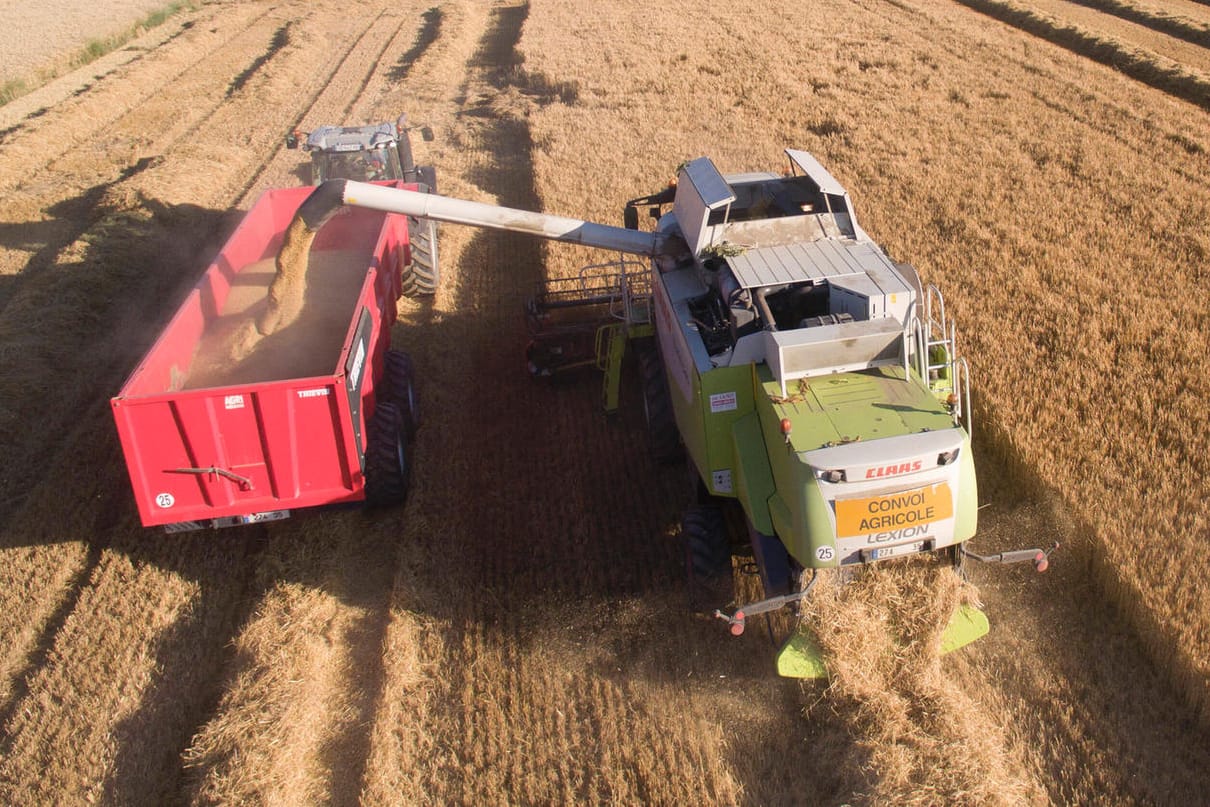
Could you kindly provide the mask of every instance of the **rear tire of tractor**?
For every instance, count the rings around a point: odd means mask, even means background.
[[[635,342],[635,348],[642,389],[645,414],[652,456],[659,464],[670,464],[683,459],[683,450],[676,424],[668,385],[658,347],[653,339],[642,339]]]
[[[433,220],[409,217],[408,221],[410,240],[411,263],[402,267],[402,292],[405,296],[412,297],[431,295],[436,292],[440,280],[438,259],[437,226]]]
[[[387,401],[396,405],[400,410],[403,420],[405,431],[409,441],[413,439],[420,424],[420,414],[419,401],[416,393],[414,365],[409,355],[400,351],[387,350],[384,361],[385,366],[384,379]]]
[[[367,507],[383,507],[399,505],[405,503],[410,483],[410,463],[408,455],[408,442],[403,415],[398,406],[389,402],[379,402],[368,426],[368,437],[365,458],[365,491]]]
[[[695,505],[688,509],[682,521],[682,532],[685,544],[686,567],[690,608],[697,612],[711,613],[728,605],[734,597],[734,583],[731,558],[732,554],[725,521],[721,508],[716,505]]]
[[[416,170],[409,134],[405,131],[398,135],[397,145],[398,155],[400,160],[401,168],[405,175]]]

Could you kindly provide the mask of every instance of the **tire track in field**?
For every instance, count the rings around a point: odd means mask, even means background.
[[[1193,69],[1146,49],[1130,46],[1112,37],[1106,37],[1008,0],[956,0],[963,5],[1079,55],[1117,70],[1140,82],[1206,109],[1210,109],[1210,75],[1200,70]]]

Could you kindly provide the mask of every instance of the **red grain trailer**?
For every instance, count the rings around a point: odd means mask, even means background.
[[[318,231],[310,250],[304,303],[295,321],[268,336],[259,336],[249,324],[264,306],[276,255],[297,209],[314,189],[302,187],[266,191],[250,210],[111,403],[142,524],[175,531],[278,520],[301,508],[362,502],[391,503],[404,499],[408,480],[408,442],[416,422],[410,363],[405,354],[388,350],[403,268],[411,262],[407,216],[362,209],[344,209]],[[397,181],[392,187],[416,187]]]

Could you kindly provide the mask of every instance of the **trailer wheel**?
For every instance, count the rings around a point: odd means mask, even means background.
[[[402,504],[406,498],[410,481],[410,465],[408,455],[408,442],[402,413],[397,405],[389,402],[379,402],[369,424],[366,454],[366,481],[365,490],[367,506],[378,507]]]
[[[405,296],[412,297],[435,294],[439,283],[439,275],[437,233],[437,225],[433,220],[408,217],[410,243],[411,263],[402,267],[402,291]]]
[[[731,560],[731,549],[723,513],[717,505],[694,505],[687,510],[682,522],[682,533],[685,541],[686,565],[690,606],[692,610],[710,613],[729,604],[734,595],[734,585]]]
[[[642,388],[644,407],[652,455],[658,463],[665,464],[676,462],[682,458],[683,452],[675,421],[671,399],[662,361],[657,347],[653,339],[636,340],[635,346]]]
[[[407,437],[412,440],[420,424],[420,415],[419,402],[416,394],[414,367],[410,356],[406,353],[389,349],[385,355],[385,366],[384,381],[388,403],[393,403],[400,409]]]

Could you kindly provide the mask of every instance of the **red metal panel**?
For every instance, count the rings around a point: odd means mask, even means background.
[[[313,249],[365,250],[367,273],[345,335],[339,361],[330,375],[183,391],[194,352],[208,323],[220,316],[233,282],[244,267],[274,255],[297,208],[313,189],[305,187],[268,191],[253,206],[111,404],[143,525],[151,526],[363,500],[365,486],[353,420],[355,410],[361,433],[373,410],[374,382],[381,374],[400,286],[397,255],[407,244],[406,217],[357,209],[335,217],[317,236]],[[346,391],[344,369],[350,352],[360,340],[366,354],[354,410]],[[364,309],[368,309],[372,328],[357,339],[357,325]]]

